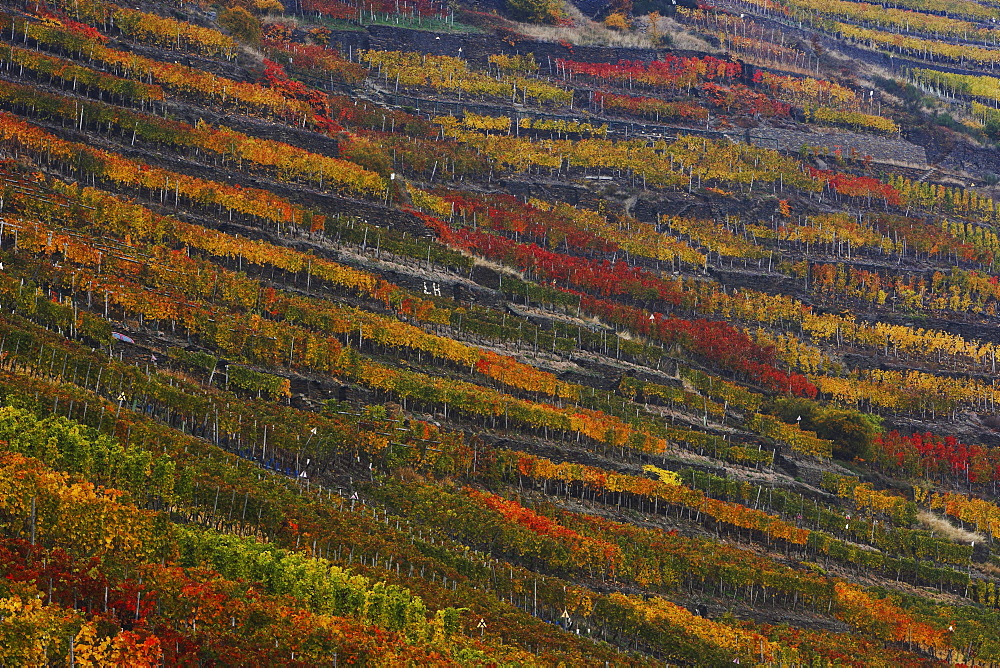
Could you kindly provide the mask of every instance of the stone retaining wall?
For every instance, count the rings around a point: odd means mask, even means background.
[[[824,148],[831,152],[840,149],[844,157],[848,157],[853,149],[861,156],[871,156],[874,162],[917,168],[927,168],[927,156],[924,148],[899,138],[891,138],[846,131],[834,131],[826,132],[773,128],[757,128],[750,131],[744,140],[759,146],[777,149],[784,152],[796,153],[804,146]]]

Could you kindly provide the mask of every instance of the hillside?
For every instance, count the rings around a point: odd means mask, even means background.
[[[966,0],[897,0],[883,5],[845,0],[727,0],[718,3],[370,2],[256,0],[114,3],[103,0],[0,1],[0,576],[0,665],[207,665],[872,666],[993,665],[1000,660],[1000,495],[1000,425],[997,365],[1000,294],[1000,100],[998,6]]]

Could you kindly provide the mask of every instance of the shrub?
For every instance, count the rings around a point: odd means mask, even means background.
[[[615,12],[607,16],[604,20],[604,25],[609,28],[624,31],[629,29],[630,24],[625,15],[619,12]]]
[[[262,26],[260,20],[245,9],[237,6],[221,12],[218,19],[219,24],[239,40],[256,46],[261,42],[262,34]]]
[[[811,400],[803,398],[784,398],[774,401],[769,408],[770,412],[789,424],[799,422],[800,427],[805,430],[813,431],[821,438],[834,442],[833,456],[842,460],[852,460],[858,457],[867,459],[876,436],[880,430],[877,417],[850,409],[826,408]]]
[[[558,0],[507,0],[507,7],[514,18],[532,23],[547,24],[555,24],[562,16],[561,6]]]

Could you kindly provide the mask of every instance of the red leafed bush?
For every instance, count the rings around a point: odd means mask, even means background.
[[[708,116],[708,111],[699,105],[689,102],[668,102],[656,98],[609,94],[597,92],[594,95],[594,103],[606,110],[617,110],[640,116],[664,120],[678,119],[687,120],[705,120]]]
[[[940,436],[927,432],[904,436],[895,430],[879,435],[875,441],[877,461],[885,467],[903,470],[913,474],[940,477],[950,476],[962,478],[968,477],[970,482],[983,484],[1000,479],[1000,448],[989,448],[978,444],[968,445],[962,443],[952,436]]]
[[[567,73],[587,75],[604,81],[629,81],[654,86],[677,88],[691,87],[701,81],[714,80],[730,80],[740,76],[742,69],[739,63],[719,59],[711,56],[699,57],[685,57],[667,54],[660,60],[650,62],[621,60],[617,63],[588,63],[559,59],[556,64]]]
[[[322,14],[331,18],[342,19],[350,19],[356,17],[358,12],[357,8],[338,0],[301,0],[301,6],[304,11],[315,12]]]
[[[700,88],[714,105],[728,112],[757,115],[765,117],[786,117],[790,115],[791,108],[789,104],[772,99],[741,84],[734,84],[727,86],[707,82],[702,84]]]
[[[890,185],[868,176],[856,176],[840,173],[836,173],[831,170],[821,170],[806,166],[811,177],[823,181],[831,187],[839,194],[847,195],[853,197],[876,197],[884,200],[888,205],[901,206],[902,202],[899,191]]]
[[[263,78],[271,87],[281,91],[289,97],[301,100],[309,104],[313,110],[315,123],[321,128],[330,133],[338,132],[343,129],[330,118],[329,104],[326,95],[316,90],[311,89],[300,82],[289,79],[283,67],[265,58]]]

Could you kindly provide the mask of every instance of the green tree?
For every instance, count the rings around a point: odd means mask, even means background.
[[[507,0],[507,7],[514,18],[531,23],[548,24],[556,23],[563,15],[560,3],[556,0]]]
[[[236,38],[251,45],[256,45],[260,43],[262,36],[262,26],[260,20],[245,9],[237,6],[225,10],[220,13],[218,19],[219,24]]]
[[[849,409],[824,409],[814,422],[817,435],[832,441],[834,445],[833,453],[835,458],[846,460],[852,460],[857,457],[868,459],[875,438],[879,431],[877,423],[872,416]]]
[[[877,434],[881,431],[878,418],[852,409],[826,408],[814,401],[804,398],[782,398],[773,402],[768,411],[789,424],[798,423],[802,429],[816,432],[819,437],[832,441],[834,445],[833,456],[843,460],[854,460],[857,456],[868,460],[871,447]]]

